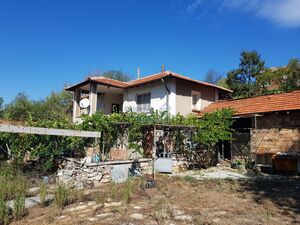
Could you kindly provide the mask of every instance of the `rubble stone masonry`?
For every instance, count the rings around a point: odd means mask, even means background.
[[[253,129],[251,136],[251,152],[259,155],[266,154],[275,154],[278,152],[283,152],[300,154],[300,110],[296,110],[294,111],[288,111],[278,112],[266,113],[262,116],[257,117],[257,129]],[[252,121],[252,127],[254,127],[254,118]]]

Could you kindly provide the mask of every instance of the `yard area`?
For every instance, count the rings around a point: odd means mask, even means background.
[[[300,180],[296,177],[256,176],[245,179],[198,179],[196,175],[179,176],[159,175],[156,179],[156,186],[151,188],[145,188],[146,180],[139,178],[133,179],[121,184],[108,184],[101,187],[83,191],[77,201],[60,208],[55,207],[53,203],[45,206],[38,206],[31,208],[23,218],[11,223],[15,225],[32,224],[105,224],[110,225],[119,224],[198,224],[300,224],[300,217],[299,213],[300,207]]]

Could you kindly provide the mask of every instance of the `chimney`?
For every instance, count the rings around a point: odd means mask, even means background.
[[[138,66],[137,71],[137,79],[140,79],[140,68]]]

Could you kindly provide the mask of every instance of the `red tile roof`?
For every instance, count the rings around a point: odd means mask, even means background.
[[[248,98],[234,100],[230,100],[220,101],[213,103],[197,114],[201,117],[205,113],[213,112],[213,111],[226,108],[230,108],[234,111],[234,115],[245,115],[258,113],[262,113],[278,111],[300,110],[300,90],[296,90],[288,93],[275,94]]]
[[[67,88],[66,90],[70,90],[71,91],[75,89],[75,88],[79,86],[84,85],[91,81],[97,82],[97,83],[111,86],[121,88],[129,88],[137,86],[142,85],[159,80],[166,77],[173,77],[193,82],[203,85],[208,86],[214,87],[228,92],[232,92],[231,90],[212,84],[205,82],[197,80],[192,79],[188,77],[169,71],[164,72],[150,75],[150,76],[143,77],[139,79],[126,82],[124,82],[107,78],[103,77],[90,77],[86,79],[86,80],[82,82]]]

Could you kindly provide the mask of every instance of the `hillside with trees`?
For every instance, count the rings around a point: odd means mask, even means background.
[[[233,90],[232,97],[235,98],[242,98],[274,93],[278,93],[287,92],[295,90],[300,89],[300,63],[299,59],[290,59],[287,66],[271,68],[267,68],[265,65],[265,61],[261,59],[261,57],[258,52],[254,51],[242,51],[240,57],[239,68],[229,71],[226,78],[219,80],[217,84],[230,89]]]

